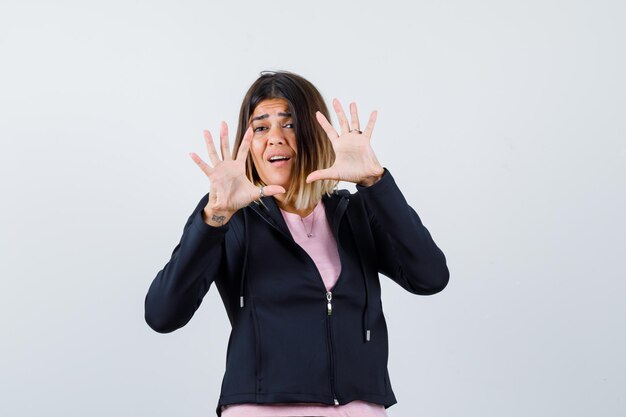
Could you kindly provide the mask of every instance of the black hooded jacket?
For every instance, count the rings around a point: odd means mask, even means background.
[[[175,247],[170,260],[154,279],[145,300],[145,318],[150,327],[159,332],[167,333],[182,327],[191,319],[211,284],[215,282],[227,312],[232,328],[227,351],[226,368],[217,409],[218,417],[222,405],[242,403],[285,403],[294,402],[340,404],[361,400],[389,407],[396,402],[387,371],[388,345],[387,330],[382,308],[379,272],[389,277],[411,293],[425,295],[437,293],[447,285],[449,274],[444,256],[415,212],[407,203],[389,172],[385,170],[382,180],[369,187],[358,187],[355,194],[342,190],[324,198],[326,216],[337,243],[342,270],[335,285],[328,293],[312,259],[293,239],[274,199],[267,197],[236,212],[226,225],[219,227],[208,226],[202,219],[202,211],[208,200],[208,195],[203,197],[187,221],[179,244]]]

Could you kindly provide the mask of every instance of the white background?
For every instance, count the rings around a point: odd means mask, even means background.
[[[430,297],[413,296],[383,276],[383,299],[390,332],[390,375],[399,403],[388,410],[389,417],[506,416],[626,416],[626,323],[624,258],[626,254],[626,114],[625,3],[621,1],[390,1],[377,2],[57,1],[35,2],[0,0],[0,326],[0,416],[212,416],[220,389],[229,325],[214,286],[191,323],[168,336],[155,333],[143,322],[143,301],[150,282],[168,260],[191,210],[208,190],[207,180],[187,155],[191,150],[205,155],[201,129],[217,130],[220,119],[234,125],[244,92],[262,70],[288,69],[310,79],[328,100],[357,101],[364,120],[371,109],[380,110],[373,140],[379,160],[387,166],[449,260],[452,281],[443,293]]]

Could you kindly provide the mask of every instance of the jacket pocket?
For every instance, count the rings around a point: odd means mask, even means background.
[[[247,309],[248,311],[242,313],[234,324],[231,332],[224,376],[222,384],[222,395],[226,396],[246,394],[248,395],[256,393],[256,377],[257,373],[256,364],[256,347],[259,344],[255,342],[256,334],[252,309]]]
[[[250,301],[251,313],[253,322],[254,334],[254,339],[255,379],[255,393],[259,394],[263,393],[263,375],[261,347],[262,346],[261,337],[261,333],[259,321],[256,313],[256,309],[254,297],[250,297],[251,303]]]
[[[256,316],[258,327],[259,336],[258,340],[260,348],[259,357],[260,362],[259,367],[262,371],[262,393],[270,394],[275,393],[288,394],[309,395],[329,401],[332,399],[325,305],[320,301],[316,314],[305,308],[294,308],[285,310],[283,306],[279,309],[266,305],[259,306],[257,301]]]

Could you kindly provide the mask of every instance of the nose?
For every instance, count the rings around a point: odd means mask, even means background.
[[[272,125],[268,133],[268,145],[281,145],[285,144],[285,140],[282,129],[280,125]]]

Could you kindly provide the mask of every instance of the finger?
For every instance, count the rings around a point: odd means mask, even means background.
[[[360,125],[358,116],[357,107],[355,102],[351,102],[349,108],[350,108],[351,120],[351,130],[356,130],[360,131]]]
[[[363,133],[367,138],[371,138],[372,133],[377,119],[377,111],[373,111],[370,116],[368,123]]]
[[[271,196],[279,194],[285,193],[286,191],[282,186],[274,185],[263,186],[263,195],[266,196]],[[258,199],[258,195],[254,199]]]
[[[189,153],[189,155],[192,159],[207,176],[209,176],[211,172],[212,168],[200,158],[197,154],[192,152],[193,153]]]
[[[332,125],[324,115],[319,111],[317,111],[316,114],[316,118],[318,122],[326,133],[328,137],[331,141],[332,142],[338,138],[338,135],[336,131]]]
[[[343,134],[348,133],[350,129],[350,126],[345,113],[341,104],[337,98],[333,99],[333,107],[337,115],[342,135]]]
[[[222,120],[220,130],[220,144],[222,156],[222,160],[232,160],[232,157],[230,151],[228,135],[228,127],[226,123]]]
[[[210,160],[214,167],[215,166],[220,162],[220,161],[219,157],[216,151],[215,144],[214,146],[213,138],[211,134],[208,130],[204,130],[204,136],[205,142]]]
[[[306,180],[307,184],[315,181],[328,179],[331,180],[340,180],[337,172],[332,167],[326,169],[314,171],[307,176]]]
[[[247,157],[249,151],[252,138],[253,134],[252,128],[248,127],[244,134],[244,136],[238,150],[236,158],[237,161],[245,161]]]

